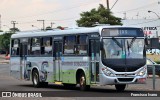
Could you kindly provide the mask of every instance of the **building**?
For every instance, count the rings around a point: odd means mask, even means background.
[[[144,34],[145,34],[150,38],[156,37],[154,38],[160,37],[160,19],[125,19],[127,20],[122,20],[123,26],[136,26],[140,27],[144,30]]]

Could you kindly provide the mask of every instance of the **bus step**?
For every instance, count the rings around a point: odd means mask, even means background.
[[[55,82],[55,84],[62,85],[62,82]]]

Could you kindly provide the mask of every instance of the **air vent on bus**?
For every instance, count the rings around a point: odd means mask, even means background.
[[[133,81],[134,78],[119,78],[117,79],[121,82],[129,82]]]

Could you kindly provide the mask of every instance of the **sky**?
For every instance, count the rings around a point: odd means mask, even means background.
[[[58,26],[71,27],[76,27],[76,21],[74,20],[78,20],[80,17],[80,13],[85,11],[89,11],[93,8],[98,8],[99,4],[103,4],[106,8],[106,0],[1,0],[0,6],[1,24],[1,29],[5,31],[10,30],[8,29],[14,26],[11,23],[11,21],[15,21],[17,22],[16,27],[18,27],[21,31],[41,29],[43,24],[42,23],[42,22],[36,20],[45,20],[45,26],[51,26],[51,22],[53,22],[56,24],[53,24],[53,28]],[[111,10],[116,17],[124,18],[125,12],[126,14],[126,18],[129,19],[154,19],[158,18],[157,14],[158,15],[160,16],[160,0],[118,0],[118,1],[112,9],[112,7],[116,0],[109,0],[109,3]],[[156,12],[156,14],[152,13],[148,13],[148,9],[154,12]],[[31,26],[34,25],[34,27]]]

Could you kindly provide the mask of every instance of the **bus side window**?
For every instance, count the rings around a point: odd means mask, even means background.
[[[28,38],[28,55],[32,54],[31,53],[31,40],[32,39]]]
[[[19,55],[20,51],[19,53],[19,40],[18,39],[14,39],[13,41],[12,39],[11,51],[11,55],[15,55],[13,56]]]
[[[31,45],[30,54],[33,55],[40,55],[40,38],[31,38]]]
[[[76,40],[76,36],[65,36],[64,39],[64,45],[63,45],[64,47],[63,50],[64,48],[63,53],[66,54],[75,54],[75,48]]]
[[[87,42],[87,35],[80,35],[78,36],[77,37],[77,49],[76,53],[79,55],[86,55],[87,53],[87,45],[88,47]]]
[[[42,41],[41,52],[42,55],[52,55],[52,37],[45,37],[41,39],[43,40]]]

